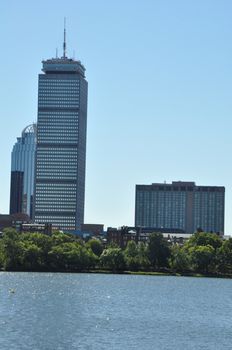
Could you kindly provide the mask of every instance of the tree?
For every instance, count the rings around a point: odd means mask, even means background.
[[[2,261],[3,259],[3,267],[7,270],[17,269],[21,267],[21,262],[22,250],[19,239],[19,236],[15,229],[9,228],[3,230],[3,237],[1,243]]]
[[[53,269],[62,270],[68,269],[69,270],[75,270],[80,271],[87,270],[92,267],[94,267],[98,259],[95,255],[77,242],[67,242],[62,244],[54,246],[49,253],[50,260],[50,264]]]
[[[64,234],[63,232],[55,231],[54,233],[53,231],[51,238],[53,247],[55,245],[59,245],[63,243],[65,243],[78,241],[80,240],[73,235]]]
[[[205,246],[209,245],[213,247],[215,250],[222,246],[222,240],[217,234],[211,233],[197,232],[190,238],[186,245],[187,247],[198,246]]]
[[[150,268],[150,262],[148,256],[148,248],[146,244],[142,242],[139,242],[138,247],[138,252],[140,268],[143,270],[146,270]]]
[[[49,265],[49,262],[48,253],[51,249],[54,242],[52,238],[52,237],[42,233],[22,233],[20,237],[21,241],[29,243],[37,247],[40,252],[39,255],[39,259],[38,263],[41,269],[42,268],[47,269]]]
[[[232,238],[227,239],[229,240],[224,241],[221,247],[217,250],[216,257],[216,261],[217,269],[219,272],[226,273],[232,273]]]
[[[100,262],[103,267],[109,269],[113,271],[117,271],[122,270],[125,268],[125,262],[123,253],[121,248],[108,248],[104,250],[103,251],[100,257]]]
[[[101,242],[97,239],[91,239],[86,243],[86,247],[91,249],[92,252],[99,257],[101,254],[103,250],[103,247]]]
[[[37,246],[36,244],[32,243],[29,241],[23,241],[25,242],[20,242],[21,250],[21,260],[22,268],[32,270],[38,270],[43,264],[41,263],[42,249]]]
[[[186,249],[183,248],[178,245],[174,245],[171,249],[171,256],[169,260],[169,264],[172,269],[182,272],[190,270],[190,260],[189,255]]]
[[[148,245],[148,257],[153,268],[167,267],[168,265],[168,260],[170,256],[170,248],[167,241],[164,239],[162,234],[158,233],[152,233],[150,237]]]
[[[222,245],[223,241],[218,235],[213,233],[197,232],[185,243],[184,248],[189,255],[192,267],[194,269],[201,272],[209,272],[209,269],[212,273],[215,271],[217,251]]]
[[[137,243],[136,245],[135,241],[129,241],[127,244],[127,246],[124,252],[125,262],[128,269],[134,271],[134,270],[136,271],[139,269],[140,265],[138,248]]]
[[[215,255],[215,251],[213,247],[211,245],[208,245],[204,246],[199,246],[191,247],[189,250],[191,262],[195,270],[200,272],[207,273],[209,272],[209,268],[212,263],[213,265]]]

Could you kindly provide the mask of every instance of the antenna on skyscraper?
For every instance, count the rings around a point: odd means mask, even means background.
[[[64,18],[64,34],[63,49],[63,58],[66,58],[66,18]]]
[[[56,48],[56,60],[58,57],[58,48]]]

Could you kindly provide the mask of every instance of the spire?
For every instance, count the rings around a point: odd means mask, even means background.
[[[66,18],[64,18],[64,34],[63,49],[63,58],[66,58]]]

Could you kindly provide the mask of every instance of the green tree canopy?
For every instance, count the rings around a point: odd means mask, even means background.
[[[135,241],[129,241],[127,244],[127,246],[124,252],[125,262],[128,269],[133,271],[133,270],[137,271],[138,270],[140,266],[139,253],[137,243],[136,245]]]
[[[207,273],[209,272],[209,268],[210,266],[214,261],[215,256],[215,252],[214,248],[210,245],[207,245],[203,246],[194,246],[189,249],[190,256],[191,262],[195,270],[200,272]]]
[[[58,245],[54,246],[49,253],[50,263],[53,269],[60,269],[64,270],[67,269],[81,271],[93,267],[97,261],[97,257],[91,252],[77,242],[68,242]]]
[[[232,273],[232,238],[229,238],[229,240],[223,241],[223,243],[221,247],[217,250],[216,258],[217,266],[218,271],[224,273]]]
[[[183,248],[178,245],[174,245],[171,249],[171,255],[169,260],[169,264],[171,268],[177,271],[184,272],[190,270],[191,264],[189,255],[186,249]]]
[[[166,241],[161,233],[152,233],[149,239],[148,248],[148,257],[152,266],[155,268],[163,267],[167,267],[168,265],[168,260],[170,256],[170,248],[167,241]]]
[[[138,247],[138,252],[140,268],[143,270],[148,270],[150,267],[150,262],[148,256],[148,249],[147,245],[143,242],[139,242]]]
[[[100,257],[100,262],[103,267],[109,269],[113,271],[119,271],[124,269],[125,265],[124,255],[121,248],[108,248],[104,250],[103,251]]]
[[[35,244],[29,241],[22,241],[20,242],[21,254],[20,252],[21,258],[21,263],[23,268],[31,270],[37,270],[44,266],[42,262],[42,249]]]
[[[197,232],[190,238],[186,245],[187,247],[198,246],[205,246],[209,245],[216,249],[222,246],[222,240],[218,235],[213,233]]]
[[[99,257],[102,253],[103,249],[102,243],[97,239],[91,239],[86,243],[86,247],[91,249],[93,253]]]
[[[20,268],[22,265],[21,257],[22,255],[22,249],[20,244],[19,235],[16,231],[17,230],[10,228],[8,228],[3,230],[3,237],[1,240],[1,247],[3,267],[7,270],[16,269]]]

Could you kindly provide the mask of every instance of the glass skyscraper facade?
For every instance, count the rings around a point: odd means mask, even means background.
[[[35,161],[36,139],[36,126],[37,125],[33,124],[26,127],[22,132],[21,137],[17,138],[17,141],[13,147],[11,155],[11,179],[10,202],[10,214],[20,213],[24,213],[32,217],[32,212],[34,193],[34,167]]]
[[[178,181],[171,184],[159,184],[155,183],[151,185],[136,185],[135,223],[135,226],[140,226],[160,228],[180,229],[188,233],[193,233],[199,228],[207,232],[215,232],[224,233],[224,214],[225,188],[216,186],[196,186],[194,182],[186,182]]]
[[[84,219],[85,174],[86,148],[87,106],[87,100],[88,84],[85,78],[85,69],[80,61],[67,58],[64,51],[64,56],[60,58],[54,58],[42,62],[43,66],[43,73],[39,74],[38,95],[37,145],[36,156],[34,222],[38,223],[50,223],[62,229],[68,230],[79,229]]]

